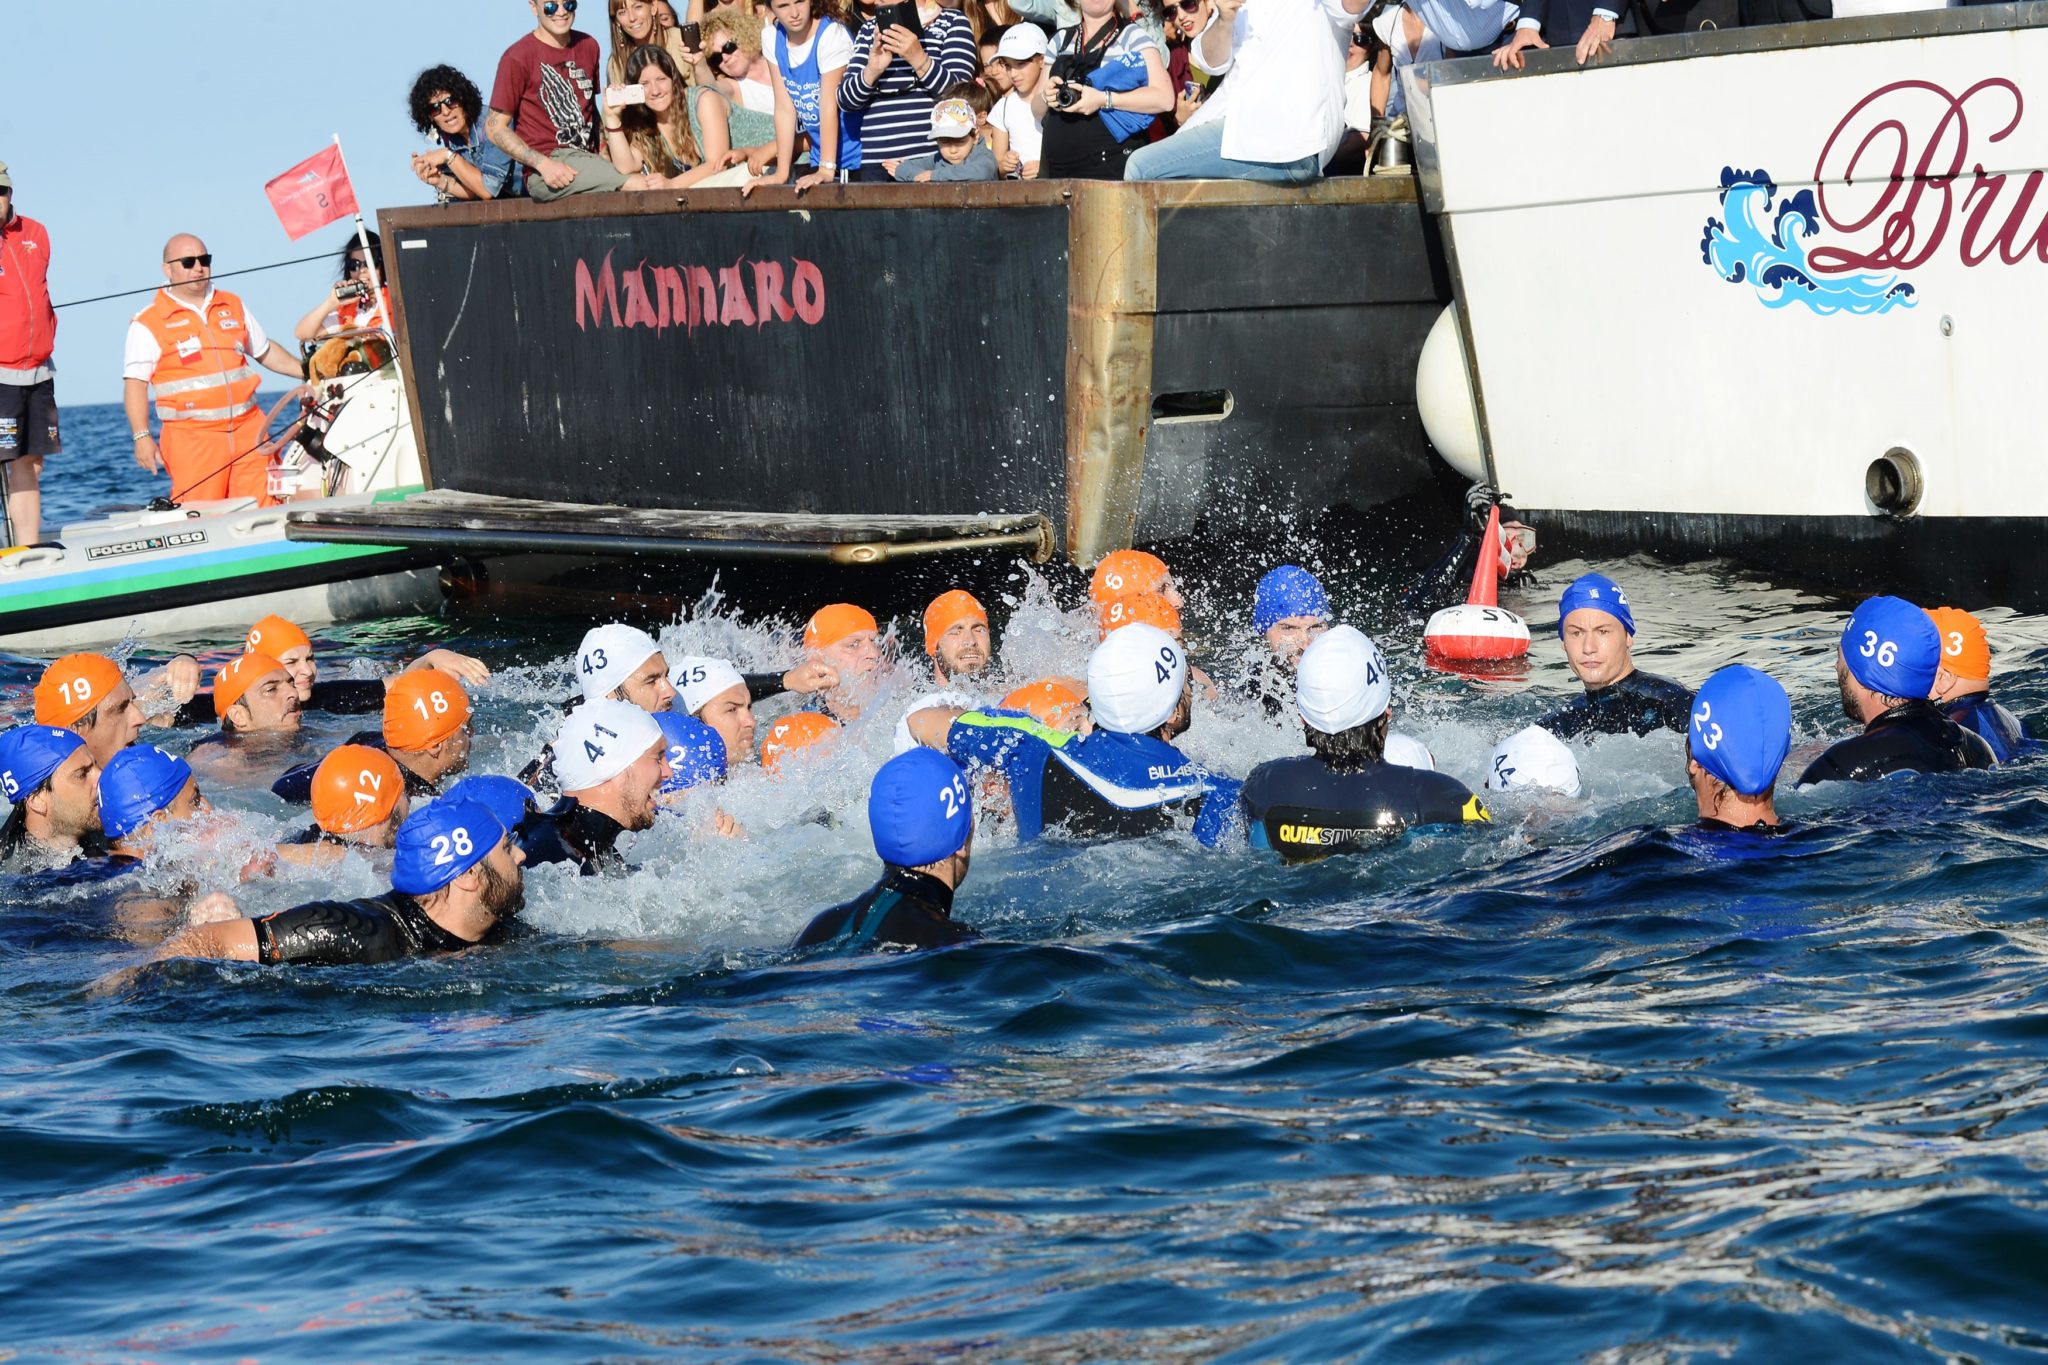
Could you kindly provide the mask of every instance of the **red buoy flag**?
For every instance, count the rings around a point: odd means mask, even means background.
[[[360,211],[338,144],[322,150],[266,184],[265,191],[289,237],[295,241],[327,225]]]

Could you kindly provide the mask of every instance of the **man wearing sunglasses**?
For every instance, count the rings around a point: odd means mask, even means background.
[[[299,358],[270,339],[236,295],[212,288],[212,256],[197,236],[179,233],[164,244],[163,271],[167,284],[131,322],[124,350],[124,406],[134,439],[136,464],[150,473],[169,471],[172,502],[248,497],[266,500],[267,459],[259,453],[266,436],[264,415],[254,398],[262,381],[255,368],[258,364],[297,383],[305,377]],[[149,390],[153,387],[162,436],[153,438],[149,429]]]
[[[13,211],[13,183],[6,164],[0,162],[0,476],[6,488],[6,516],[12,544],[35,544],[40,534],[40,474],[44,456],[59,453],[61,447],[52,362],[56,320],[47,285],[50,246],[44,226]]]
[[[527,0],[536,27],[506,50],[499,64],[484,128],[489,139],[523,168],[526,194],[544,202],[569,194],[623,189],[627,179],[597,150],[599,121],[595,100],[602,57],[597,40],[573,27],[579,0]]]

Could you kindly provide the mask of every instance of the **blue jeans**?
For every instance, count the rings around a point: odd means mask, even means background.
[[[1218,119],[1202,125],[1181,130],[1132,154],[1125,167],[1125,180],[1231,179],[1304,184],[1320,177],[1320,158],[1314,154],[1289,162],[1274,163],[1234,160],[1221,155],[1225,119]]]

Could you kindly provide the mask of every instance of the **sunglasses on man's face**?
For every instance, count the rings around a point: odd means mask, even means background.
[[[211,253],[194,256],[185,256],[174,258],[167,258],[166,264],[174,264],[185,270],[190,270],[198,266],[210,268],[213,260]]]
[[[542,13],[548,17],[553,17],[559,12],[565,12],[573,16],[578,10],[578,0],[548,0],[540,6]]]

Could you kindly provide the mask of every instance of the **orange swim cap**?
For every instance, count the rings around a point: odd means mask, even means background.
[[[817,712],[798,712],[773,723],[761,748],[760,760],[765,770],[772,773],[778,771],[783,761],[793,754],[816,744],[835,733],[840,727],[829,717]]]
[[[1941,665],[1958,678],[1974,681],[1988,681],[1991,670],[1991,657],[1987,637],[1981,621],[1971,613],[1956,608],[1942,607],[1928,611],[1940,635],[1942,646]]]
[[[396,762],[384,751],[362,745],[344,745],[330,752],[319,764],[314,774],[311,792],[312,811],[318,827],[329,834],[344,834],[366,829],[385,821],[392,813],[404,789],[404,779]]]
[[[299,626],[273,613],[263,618],[250,628],[245,638],[245,653],[266,653],[275,658],[297,647],[310,647],[311,640]]]
[[[213,681],[213,701],[216,714],[222,717],[258,681],[274,672],[284,672],[284,666],[268,653],[250,652],[231,660],[216,671]]]
[[[1120,550],[1106,556],[1094,567],[1089,596],[1100,606],[1117,598],[1138,593],[1159,593],[1171,575],[1164,561],[1149,553],[1135,550]]]
[[[831,646],[858,632],[875,632],[879,630],[875,617],[866,610],[850,604],[836,603],[821,608],[810,618],[804,630],[803,642],[806,649],[819,649]]]
[[[1146,592],[1117,598],[1101,604],[1098,613],[1099,632],[1103,638],[1123,626],[1140,623],[1156,626],[1178,639],[1183,632],[1179,612],[1163,597],[1156,593]]]
[[[934,599],[924,612],[925,652],[929,655],[936,655],[938,642],[951,627],[963,621],[977,622],[985,626],[990,622],[985,609],[974,596],[963,590],[955,589],[947,592]]]
[[[1072,730],[1076,728],[1083,697],[1058,680],[1045,679],[1018,687],[1002,699],[1001,708],[1026,711],[1042,724],[1061,730]]]
[[[40,724],[62,727],[69,726],[96,708],[123,680],[122,670],[111,660],[99,654],[75,653],[61,657],[47,667],[34,689],[34,720]]]
[[[423,750],[460,729],[471,718],[471,706],[461,682],[452,675],[437,669],[423,668],[400,674],[385,693],[382,733],[390,748],[409,751]]]

